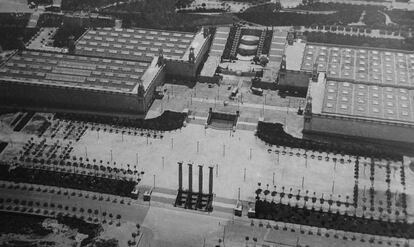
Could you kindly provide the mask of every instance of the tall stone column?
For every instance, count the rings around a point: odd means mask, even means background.
[[[182,162],[178,162],[178,185],[180,192],[183,188],[182,183],[182,164],[183,164]]]
[[[188,180],[188,191],[191,192],[192,192],[192,164],[188,164],[188,170],[189,168],[188,177],[189,175]]]
[[[209,168],[209,194],[213,194],[213,168],[211,165]]]
[[[202,194],[203,190],[203,166],[201,165],[199,165],[199,193]]]

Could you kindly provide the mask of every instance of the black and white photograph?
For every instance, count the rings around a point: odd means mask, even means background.
[[[12,247],[414,247],[414,0],[0,0],[0,246]]]

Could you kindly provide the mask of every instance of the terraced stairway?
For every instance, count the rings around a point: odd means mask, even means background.
[[[41,12],[40,11],[36,11],[32,13],[30,18],[26,27],[29,28],[35,28],[37,25],[37,23],[41,14]]]
[[[263,50],[264,43],[266,36],[266,32],[267,32],[266,30],[262,30],[261,33],[258,46],[257,53],[257,55],[259,58],[262,54],[262,48]]]
[[[238,27],[233,41],[231,52],[230,51],[230,56],[236,56],[237,50],[241,35],[241,29],[242,28]]]
[[[237,123],[238,115],[236,114],[223,113],[219,112],[212,112],[214,111],[210,112],[207,120],[207,124],[209,128],[211,128],[221,130],[230,130],[235,129]]]

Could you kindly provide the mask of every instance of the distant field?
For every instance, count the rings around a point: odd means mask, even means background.
[[[29,8],[27,4],[27,0],[0,0],[0,11],[3,12],[33,12],[33,10]]]

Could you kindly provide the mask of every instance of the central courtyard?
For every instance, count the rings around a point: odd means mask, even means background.
[[[217,198],[254,202],[259,182],[262,188],[294,195],[291,199],[267,196],[268,200],[279,200],[284,204],[306,205],[303,196],[315,197],[319,200],[313,203],[308,202],[308,207],[352,213],[394,220],[403,218],[400,197],[402,193],[408,193],[407,198],[409,206],[412,196],[409,189],[412,185],[409,178],[413,175],[411,170],[406,169],[407,191],[400,177],[401,162],[391,162],[384,160],[372,160],[368,158],[358,158],[358,177],[354,178],[356,157],[329,153],[320,153],[307,150],[270,146],[255,136],[255,132],[246,130],[224,131],[207,128],[203,125],[191,123],[179,130],[163,133],[161,138],[112,133],[93,130],[88,130],[74,146],[73,155],[90,159],[94,158],[113,163],[120,167],[135,166],[144,172],[140,186],[147,187],[155,187],[170,192],[164,197],[173,198],[178,187],[178,162],[183,162],[184,189],[188,188],[188,171],[187,164],[193,164],[193,190],[198,183],[198,165],[202,165],[205,178],[209,167],[213,167],[214,173],[213,192]],[[392,209],[388,214],[379,209],[387,200],[386,192],[388,188],[392,195],[391,205]],[[359,200],[356,209],[352,205],[355,184],[358,185]],[[375,199],[371,211],[365,208],[370,208],[368,200],[371,186],[375,191]],[[391,171],[389,184],[386,181],[387,164]],[[202,188],[208,188],[208,180],[204,179]],[[408,206],[408,220],[412,220],[412,213]],[[329,205],[328,200],[343,203]],[[370,170],[371,164],[374,164],[374,174]],[[300,195],[303,199],[295,200],[296,195]],[[375,183],[370,182],[373,175]],[[326,202],[319,202],[322,197]],[[348,202],[351,206],[345,206]]]

